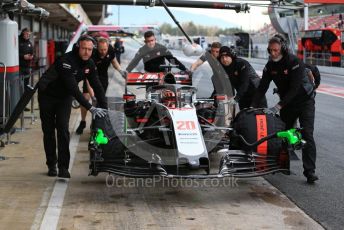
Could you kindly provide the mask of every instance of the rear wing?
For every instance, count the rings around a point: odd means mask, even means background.
[[[130,72],[132,73],[128,73],[127,78],[127,85],[159,85],[164,83],[164,78],[165,74],[164,72],[152,73]],[[173,74],[176,81],[176,84],[187,85],[192,85],[192,77],[189,76],[189,74],[185,73],[178,72]]]

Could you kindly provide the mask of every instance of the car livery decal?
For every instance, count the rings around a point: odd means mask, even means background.
[[[175,131],[176,139],[178,150],[181,154],[188,156],[196,156],[204,154],[206,150],[205,146],[200,127],[199,126],[197,116],[195,110],[181,110],[176,109],[172,110],[169,110],[173,121],[174,131]]]

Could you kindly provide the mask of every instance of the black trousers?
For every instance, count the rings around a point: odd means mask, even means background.
[[[99,76],[99,79],[103,88],[105,93],[106,93],[108,86],[108,76],[107,75],[105,76]]]
[[[316,147],[315,142],[313,136],[314,127],[315,111],[315,102],[313,97],[304,102],[294,105],[285,106],[281,111],[281,118],[286,124],[287,129],[293,128],[295,123],[298,118],[301,126],[300,127],[304,129],[301,132],[303,139],[307,142],[305,148],[302,149],[302,157],[304,172],[306,174],[314,172],[316,167],[315,162],[316,164]]]
[[[31,85],[30,79],[32,77],[28,75],[32,72],[31,71],[30,68],[28,68],[20,67],[20,75],[23,79],[23,92],[26,91],[26,87],[27,85]]]
[[[99,79],[103,88],[105,93],[106,93],[108,86],[108,76],[107,74],[105,75],[99,75]],[[83,93],[88,93],[88,90],[87,85],[85,80],[83,83]]]
[[[44,147],[46,156],[46,163],[48,167],[52,167],[58,165],[58,169],[59,168],[69,169],[70,154],[69,147],[70,138],[69,127],[69,122],[71,111],[71,106],[72,98],[68,97],[64,99],[60,99],[54,98],[44,95],[39,94],[38,98],[40,110],[40,114],[42,125]],[[56,153],[56,145],[57,147],[57,156]]]

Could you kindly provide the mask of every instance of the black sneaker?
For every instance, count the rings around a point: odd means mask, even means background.
[[[60,168],[62,169],[59,169],[58,177],[65,178],[70,178],[71,177],[69,172],[68,169]]]
[[[307,179],[307,183],[312,184],[316,181],[319,180],[318,176],[313,172],[309,173],[304,173],[304,174]]]
[[[84,132],[83,131],[86,126],[86,121],[80,121],[80,123],[77,129],[76,130],[76,134],[80,135]]]
[[[56,177],[57,175],[57,171],[56,167],[50,167],[49,166],[47,175],[50,177]]]

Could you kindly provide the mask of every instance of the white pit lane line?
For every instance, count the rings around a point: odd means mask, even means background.
[[[31,225],[31,230],[37,229],[46,230],[53,230],[57,229],[59,219],[63,205],[65,194],[69,183],[69,179],[57,178],[49,201],[47,207],[43,216],[41,224],[39,226],[39,221],[36,220],[42,216],[42,210],[37,211],[35,220],[32,226]],[[76,153],[79,142],[80,136],[73,133],[72,137],[70,141],[70,166],[69,170],[71,173]],[[73,126],[72,133],[76,129],[80,121],[80,116],[76,120]],[[42,199],[40,207],[44,206],[44,203],[46,203],[46,199]]]

